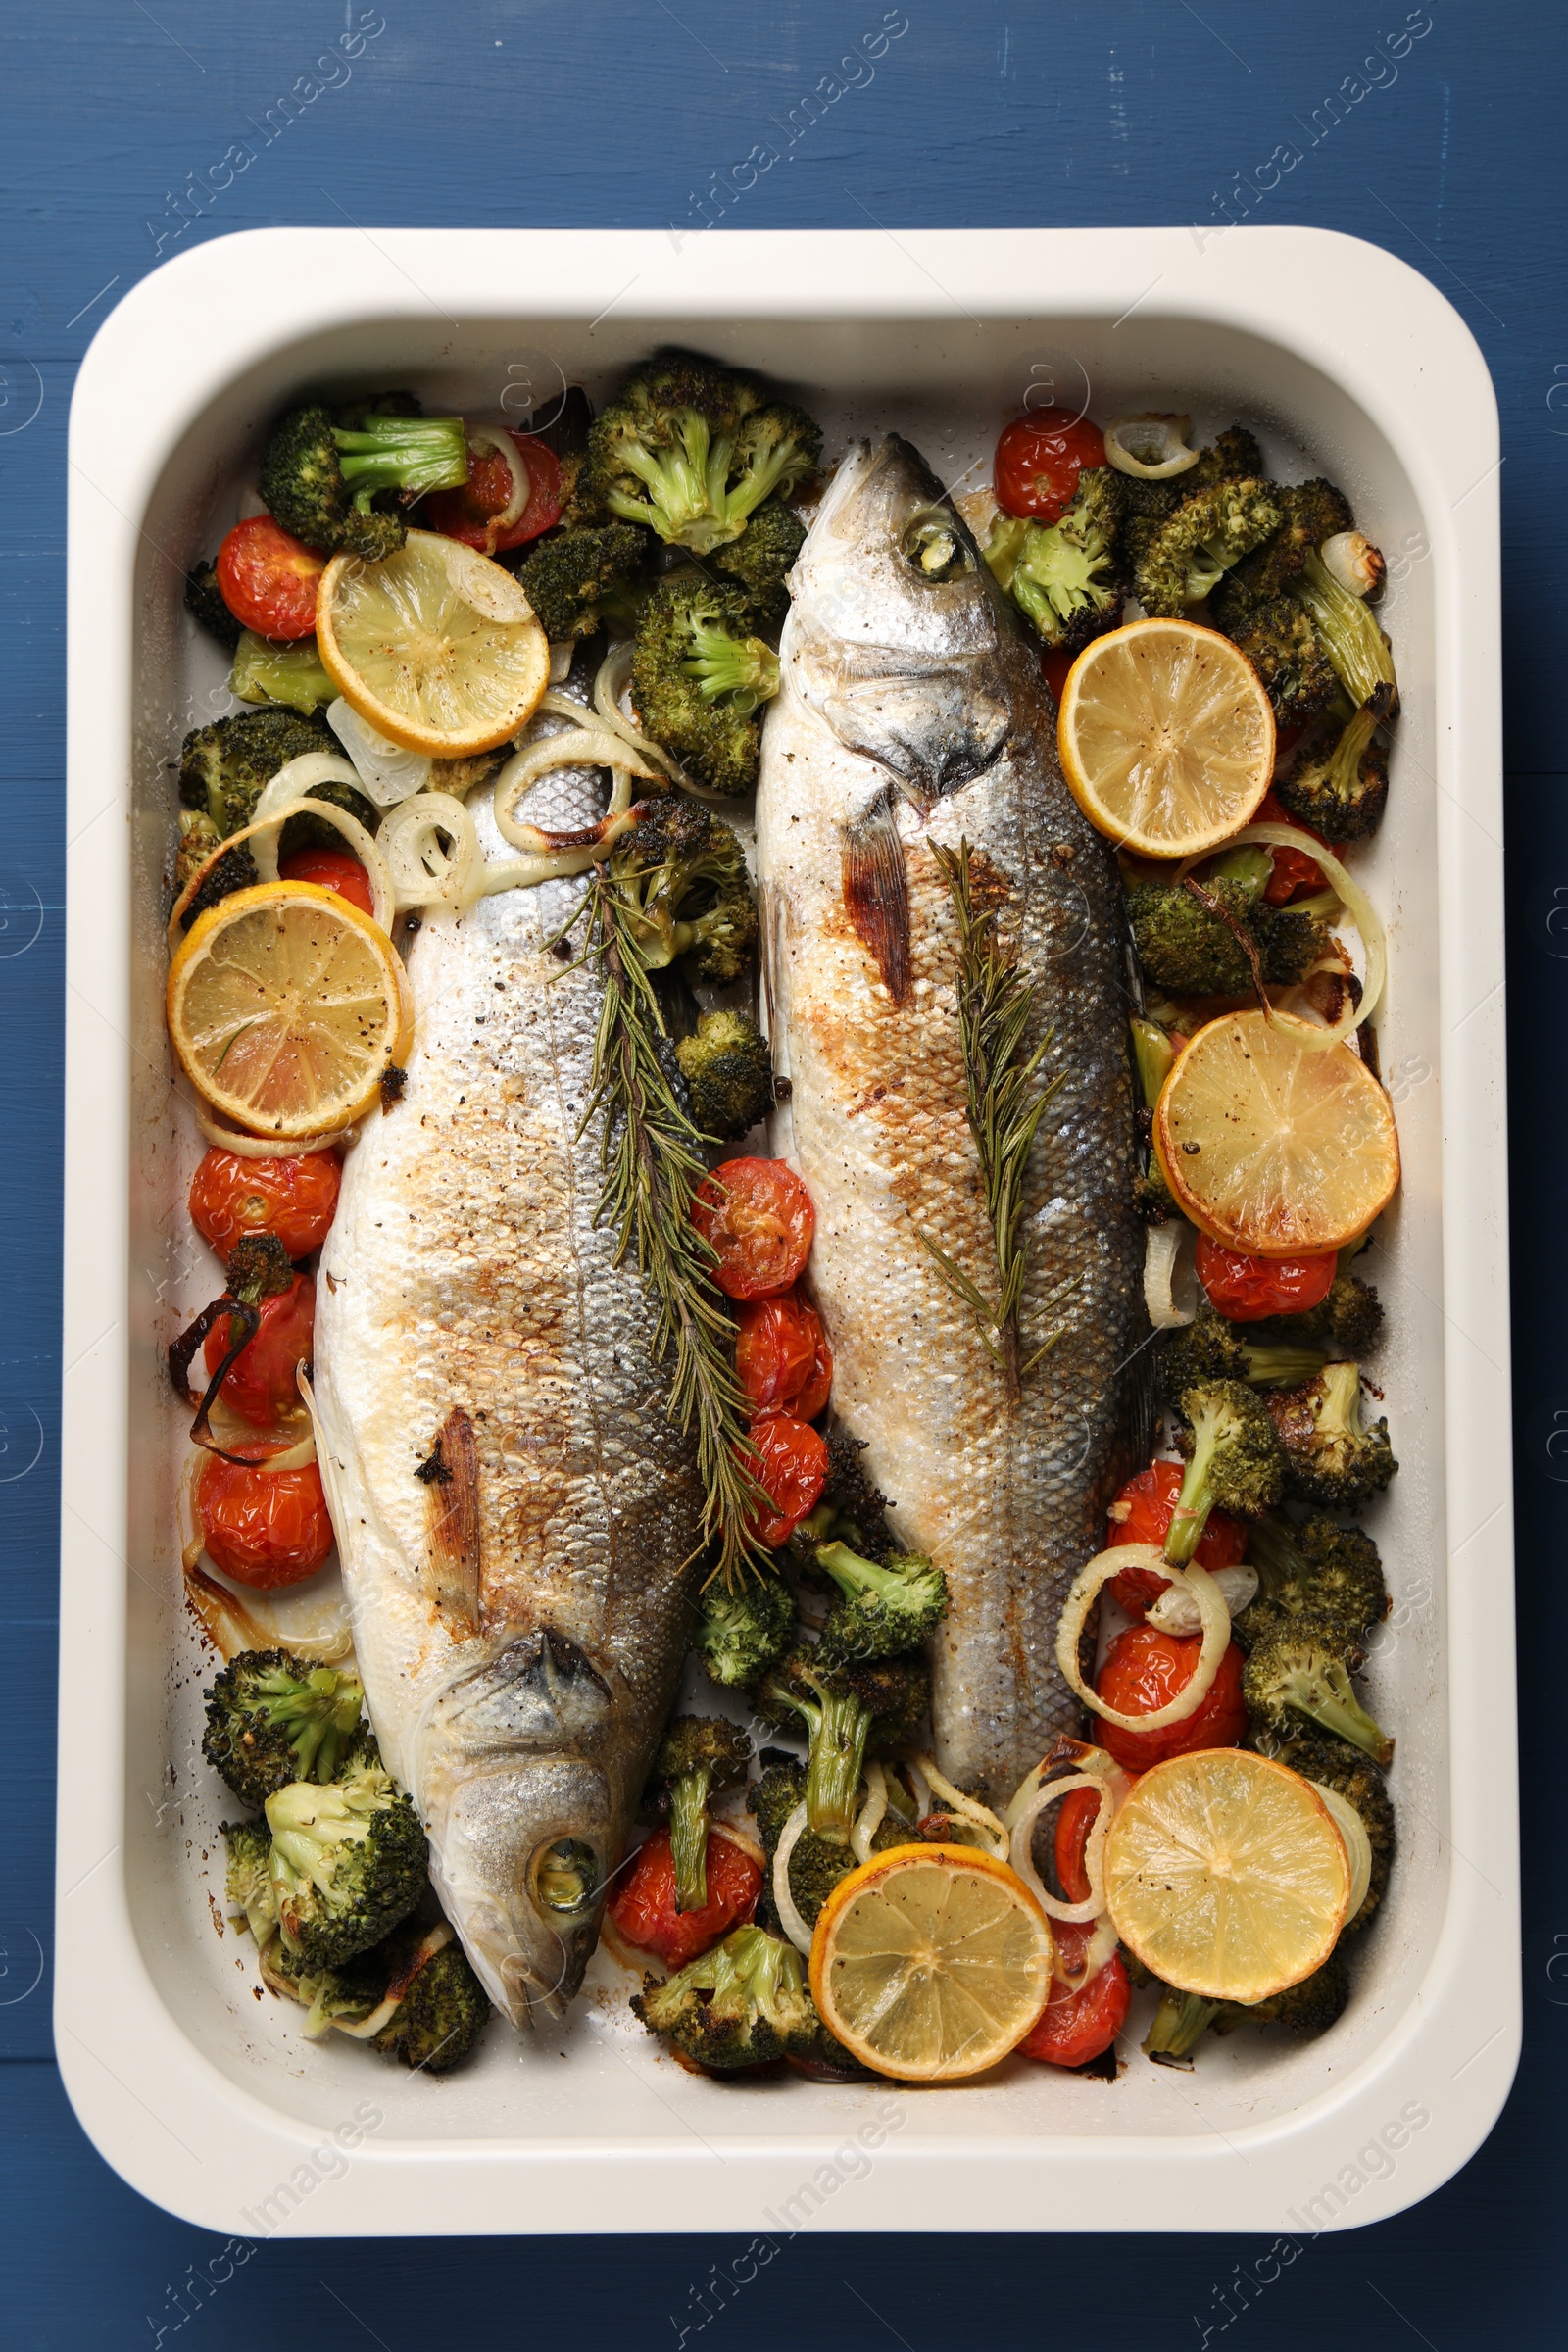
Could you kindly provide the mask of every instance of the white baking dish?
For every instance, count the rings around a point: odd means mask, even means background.
[[[102,2153],[145,2195],[207,2228],[255,2235],[497,2231],[904,2230],[939,2211],[951,2229],[1315,2230],[1385,2217],[1431,2191],[1476,2149],[1501,2106],[1519,2051],[1505,1229],[1495,404],[1482,359],[1456,313],[1418,275],[1375,248],[1313,230],[732,234],[271,230],[209,243],[152,274],[110,317],[83,362],[72,416],[69,976],[58,1993],[59,2057],[74,2107]],[[411,382],[472,413],[519,412],[562,371],[600,389],[622,363],[663,339],[687,339],[794,382],[833,427],[902,425],[952,479],[1024,398],[1191,409],[1208,425],[1239,416],[1344,484],[1396,569],[1388,610],[1405,696],[1389,817],[1367,870],[1390,928],[1393,976],[1379,1028],[1405,1147],[1405,1189],[1377,1270],[1393,1333],[1381,1363],[1402,1470],[1380,1526],[1396,1604],[1372,1669],[1372,1703],[1396,1732],[1401,1858],[1348,2015],[1324,2041],[1297,2049],[1246,2034],[1205,2047],[1191,2075],[1132,2062],[1114,2085],[1019,2063],[982,2084],[937,2092],[714,2084],[682,2075],[624,2015],[625,1980],[609,1973],[564,2034],[525,2047],[498,2025],[473,2067],[444,2082],[409,2078],[348,2043],[311,2049],[279,2003],[254,2001],[251,1948],[217,1935],[219,1791],[197,1753],[199,1654],[180,1605],[172,1487],[184,1437],[160,1363],[178,1307],[207,1290],[188,1242],[182,1189],[196,1147],[171,1088],[162,1015],[162,916],[173,796],[169,761],[221,676],[180,611],[180,572],[233,517],[241,462],[275,406],[302,386]]]

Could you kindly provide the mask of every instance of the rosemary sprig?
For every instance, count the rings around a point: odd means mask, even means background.
[[[599,872],[578,908],[588,914],[586,956],[598,962],[605,992],[595,1043],[590,1098],[578,1133],[601,1111],[604,1184],[595,1222],[613,1226],[619,1262],[631,1251],[658,1309],[653,1354],[660,1363],[674,1354],[667,1410],[684,1432],[694,1431],[705,1497],[702,1537],[719,1545],[713,1576],[728,1588],[770,1565],[770,1556],[748,1527],[761,1492],[746,1466],[747,1427],[731,1358],[734,1328],[712,1277],[713,1252],[693,1224],[692,1199],[708,1172],[699,1148],[704,1139],[670,1088],[658,1046],[668,1033],[653,981],[612,881]]]
[[[956,853],[933,842],[932,851],[949,889],[958,927],[957,992],[959,1030],[965,1074],[967,1121],[979,1158],[1000,1288],[992,1302],[924,1231],[918,1237],[956,1295],[968,1305],[1012,1393],[1067,1327],[1061,1323],[1020,1366],[1018,1315],[1028,1259],[1022,1231],[1028,1159],[1045,1111],[1064,1081],[1064,1071],[1037,1089],[1036,1077],[1055,1036],[1053,1029],[1031,1053],[1026,1042],[1041,1001],[1039,983],[1027,979],[1002,944],[996,911],[975,906],[968,841],[962,838]]]

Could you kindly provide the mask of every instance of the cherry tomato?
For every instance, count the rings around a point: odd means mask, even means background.
[[[224,1380],[220,1394],[222,1400],[254,1425],[265,1426],[299,1406],[296,1366],[311,1359],[316,1287],[309,1276],[296,1276],[288,1290],[260,1301],[261,1328],[236,1358]],[[233,1339],[232,1318],[225,1315],[217,1322],[205,1340],[203,1352],[209,1379],[215,1374]]]
[[[209,1555],[221,1572],[249,1588],[268,1590],[294,1585],[316,1574],[330,1553],[334,1540],[318,1468],[314,1462],[300,1469],[270,1472],[248,1461],[234,1464],[215,1454],[208,1457],[197,1483],[196,1503]],[[256,1449],[255,1464],[262,1463],[273,1449]]]
[[[825,1406],[831,1385],[832,1359],[818,1314],[794,1290],[776,1298],[750,1300],[742,1306],[738,1319],[736,1370],[750,1411],[755,1417],[769,1411],[789,1411],[802,1420],[813,1420]]]
[[[769,1515],[760,1515],[755,1528],[760,1542],[769,1548],[778,1548],[818,1501],[827,1477],[828,1457],[825,1440],[804,1421],[785,1413],[771,1413],[752,1425],[748,1464],[773,1507]]]
[[[999,506],[1008,514],[1053,522],[1072,501],[1081,469],[1105,465],[1103,434],[1086,417],[1073,418],[1067,412],[1047,408],[1023,416],[1005,427],[998,442],[994,472],[994,489]]]
[[[1331,1251],[1295,1258],[1266,1258],[1235,1251],[1200,1234],[1195,1251],[1197,1276],[1216,1313],[1235,1322],[1250,1322],[1274,1316],[1304,1312],[1322,1302],[1332,1287],[1337,1267],[1337,1253]]]
[[[1223,1656],[1210,1690],[1191,1716],[1151,1733],[1130,1732],[1100,1718],[1096,1729],[1100,1742],[1128,1772],[1138,1773],[1166,1758],[1206,1748],[1238,1745],[1248,1726],[1242,1690],[1244,1655],[1233,1642]],[[1200,1636],[1172,1636],[1143,1623],[1126,1628],[1110,1644],[1097,1681],[1098,1693],[1121,1712],[1135,1715],[1154,1712],[1176,1697],[1193,1676],[1201,1645]]]
[[[1138,1543],[1164,1546],[1185,1473],[1181,1462],[1156,1461],[1125,1486],[1109,1508],[1106,1548]],[[1246,1526],[1218,1510],[1211,1511],[1194,1554],[1198,1564],[1208,1570],[1239,1564],[1246,1554]],[[1128,1568],[1110,1581],[1109,1591],[1128,1614],[1141,1617],[1168,1587],[1168,1581],[1150,1568]]]
[[[1072,652],[1057,649],[1045,651],[1041,659],[1042,673],[1054,700],[1059,708],[1067,677],[1077,657]]]
[[[1054,1977],[1046,2010],[1018,2048],[1022,2056],[1064,2067],[1078,2067],[1105,2052],[1123,2028],[1130,2004],[1130,1986],[1119,1951],[1077,1990]],[[1079,1963],[1093,1925],[1053,1922],[1057,1947],[1064,1960]]]
[[[274,1234],[291,1259],[302,1258],[321,1246],[332,1223],[341,1183],[341,1164],[335,1152],[319,1152],[292,1157],[256,1160],[214,1148],[207,1152],[192,1180],[188,1205],[193,1221],[205,1240],[224,1258],[243,1235],[263,1232]]]
[[[1086,1788],[1072,1790],[1057,1806],[1054,1841],[1055,1871],[1066,1901],[1077,1903],[1087,1900],[1092,1889],[1084,1858],[1089,1836],[1098,1815],[1102,1801],[1096,1789]],[[1075,1923],[1053,1922],[1054,1934]]]
[[[673,1972],[753,1917],[763,1878],[760,1868],[742,1848],[718,1832],[709,1831],[706,1852],[707,1902],[699,1911],[676,1912],[675,1875],[669,1832],[660,1829],[645,1841],[610,1905],[611,1918],[627,1944],[657,1953]]]
[[[741,1300],[774,1297],[789,1290],[806,1267],[814,1229],[814,1211],[806,1186],[784,1161],[760,1157],[743,1157],[723,1162],[705,1179],[693,1202],[696,1229],[715,1251],[714,1281],[727,1296]]]
[[[499,530],[492,519],[505,510],[514,490],[511,473],[500,454],[489,448],[471,449],[468,479],[462,488],[429,493],[419,510],[423,526],[490,554],[512,550],[533,540],[556,523],[562,512],[560,463],[547,444],[531,436],[513,432],[510,436],[528,469],[529,495],[517,522]]]
[[[280,860],[278,870],[281,879],[313,884],[335,892],[368,915],[373,915],[374,909],[368,875],[361,862],[348,853],[321,849],[306,849],[291,854]]]
[[[220,549],[216,568],[220,595],[234,616],[258,634],[286,641],[305,638],[315,631],[318,589],[327,559],[289,535],[268,514],[249,517],[230,531]]]
[[[1273,873],[1262,894],[1267,904],[1279,906],[1289,903],[1293,897],[1321,891],[1328,886],[1322,868],[1305,853],[1291,847],[1272,847]],[[1271,789],[1255,811],[1251,821],[1287,824],[1310,834],[1313,839],[1323,839],[1313,828],[1304,826],[1282,806]]]

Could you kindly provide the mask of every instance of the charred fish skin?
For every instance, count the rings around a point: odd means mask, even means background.
[[[402,1102],[365,1129],[349,1154],[336,1221],[322,1254],[315,1347],[319,1447],[370,1714],[389,1768],[415,1798],[430,1838],[432,1878],[488,1991],[516,2023],[560,2010],[578,1985],[595,1942],[606,1881],[619,1859],[687,1646],[692,1553],[703,1500],[691,1447],[665,1416],[666,1384],[652,1360],[652,1321],[634,1264],[616,1266],[614,1237],[593,1223],[600,1192],[597,1127],[581,1136],[601,992],[592,969],[567,970],[545,951],[581,886],[551,884],[424,921],[408,958],[418,1027]]]
[[[1073,1575],[1102,1545],[1104,1509],[1131,1464],[1130,1419],[1148,1329],[1142,1298],[1143,1232],[1132,1203],[1136,1144],[1119,885],[1111,851],[1078,810],[1059,773],[1053,708],[1027,645],[963,526],[916,451],[898,438],[853,451],[837,471],[797,564],[781,652],[783,686],[765,721],[757,815],[767,1016],[788,1098],[773,1139],[811,1190],[817,1217],[810,1276],[835,1354],[835,1411],[858,1439],[903,1541],[931,1554],[947,1574],[952,1603],[933,1645],[935,1740],[941,1768],[964,1788],[1003,1803],[1079,1712],[1054,1661],[1055,1623]],[[1053,1034],[1040,1077],[1060,1078],[1028,1163],[1020,1356],[1051,1344],[1015,1395],[920,1237],[924,1235],[994,1298],[995,1250],[966,1106],[956,992],[956,919],[932,845],[953,849],[969,841],[975,900],[999,910],[1002,934],[1041,992],[1034,1042]]]

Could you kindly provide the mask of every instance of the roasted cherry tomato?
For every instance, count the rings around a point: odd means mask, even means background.
[[[1184,1477],[1184,1464],[1158,1460],[1125,1486],[1109,1508],[1106,1548],[1138,1543],[1164,1546]],[[1247,1538],[1246,1526],[1221,1511],[1211,1510],[1195,1553],[1196,1563],[1208,1570],[1239,1564],[1245,1556]],[[1129,1615],[1142,1616],[1169,1584],[1152,1569],[1129,1568],[1110,1581],[1109,1591]]]
[[[1235,1251],[1200,1233],[1194,1254],[1198,1278],[1216,1313],[1232,1321],[1247,1322],[1308,1311],[1326,1298],[1335,1278],[1338,1254],[1331,1251],[1296,1258],[1267,1258]]]
[[[280,860],[278,871],[281,879],[313,884],[335,892],[368,915],[373,915],[374,909],[368,875],[362,863],[349,853],[320,849],[306,849],[291,854]]]
[[[699,1910],[680,1913],[676,1910],[675,1873],[669,1832],[660,1829],[643,1844],[610,1906],[611,1917],[623,1939],[635,1947],[656,1952],[671,1971],[677,1970],[753,1917],[762,1882],[762,1870],[745,1850],[719,1832],[709,1831],[706,1852],[707,1903]]]
[[[1279,906],[1287,904],[1298,895],[1320,892],[1327,887],[1324,871],[1306,853],[1288,846],[1271,848],[1274,872],[1262,895],[1268,904]],[[1251,821],[1287,824],[1310,834],[1313,839],[1323,839],[1313,828],[1304,826],[1285,808],[1270,790],[1255,811]]]
[[[1067,677],[1077,657],[1071,652],[1057,649],[1045,651],[1041,659],[1042,673],[1054,702],[1059,706],[1064,690]]]
[[[204,1239],[224,1258],[239,1239],[251,1233],[270,1233],[279,1240],[290,1259],[302,1258],[321,1246],[332,1223],[341,1183],[341,1164],[335,1152],[320,1152],[283,1158],[251,1159],[215,1148],[208,1151],[193,1177],[188,1203],[192,1219]]]
[[[493,449],[470,447],[469,479],[462,488],[429,493],[419,508],[423,526],[490,554],[512,550],[533,540],[556,523],[562,511],[560,463],[547,444],[529,435],[510,433],[528,472],[529,495],[518,520],[502,530],[493,519],[504,511],[512,496],[513,480],[503,457]]]
[[[1114,1952],[1100,1970],[1076,1990],[1054,1977],[1046,2010],[1017,2049],[1023,2056],[1068,2068],[1081,2066],[1105,2052],[1123,2028],[1130,2004],[1130,1985],[1120,1954]],[[1079,1963],[1093,1926],[1054,1921],[1053,1930],[1059,1955],[1066,1961]]]
[[[318,1468],[314,1462],[298,1469],[270,1472],[262,1466],[268,1449],[257,1449],[254,1461],[235,1463],[212,1454],[197,1481],[196,1507],[205,1532],[206,1550],[220,1570],[240,1584],[263,1590],[294,1585],[317,1573],[330,1553],[334,1539]]]
[[[1084,1858],[1088,1839],[1102,1802],[1097,1789],[1085,1788],[1071,1791],[1057,1806],[1054,1838],[1054,1866],[1065,1900],[1078,1904],[1089,1898],[1091,1885]],[[1071,1928],[1073,1923],[1053,1922],[1053,1930],[1058,1936],[1063,1928]]]
[[[1150,1733],[1130,1732],[1102,1718],[1096,1723],[1099,1741],[1128,1772],[1139,1773],[1169,1757],[1206,1748],[1238,1745],[1248,1726],[1242,1690],[1244,1656],[1235,1642],[1229,1644],[1208,1692],[1191,1716]],[[1202,1644],[1200,1636],[1172,1636],[1143,1623],[1126,1628],[1109,1645],[1096,1685],[1099,1694],[1124,1714],[1153,1713],[1176,1697],[1191,1679]]]
[[[805,1184],[784,1161],[754,1156],[724,1161],[705,1179],[693,1202],[696,1229],[717,1253],[713,1279],[725,1294],[740,1300],[775,1297],[789,1290],[805,1269],[815,1226],[812,1205]]]
[[[748,1465],[772,1506],[771,1512],[759,1518],[755,1531],[763,1545],[773,1549],[783,1544],[799,1523],[817,1503],[827,1477],[828,1457],[824,1439],[805,1421],[785,1413],[773,1413],[757,1420],[751,1428]]]
[[[233,616],[258,634],[281,640],[298,640],[315,631],[318,591],[326,559],[286,532],[269,515],[260,514],[238,523],[222,542],[216,564],[219,588]]]
[[[258,1310],[262,1321],[256,1335],[240,1352],[223,1381],[221,1400],[256,1426],[267,1426],[300,1405],[296,1368],[312,1356],[315,1286],[309,1276],[296,1276],[287,1291],[263,1299]],[[203,1352],[209,1380],[217,1371],[233,1339],[230,1316],[224,1315],[215,1324],[205,1340]]]
[[[1004,428],[997,446],[993,486],[999,506],[1007,514],[1051,522],[1072,502],[1081,470],[1105,465],[1103,434],[1086,417],[1073,418],[1068,412],[1048,408],[1029,413]]]
[[[738,1319],[736,1370],[749,1410],[754,1417],[771,1411],[786,1411],[805,1421],[814,1419],[825,1406],[831,1385],[832,1359],[818,1314],[794,1290],[776,1298],[756,1299],[742,1305]]]

